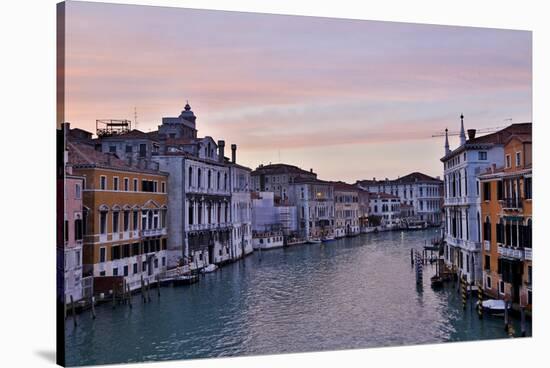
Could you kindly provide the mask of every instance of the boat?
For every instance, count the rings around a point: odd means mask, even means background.
[[[304,239],[295,238],[287,241],[286,246],[289,246],[303,244],[307,243],[308,242]]]
[[[209,264],[209,265],[203,268],[202,268],[200,272],[205,273],[210,273],[216,271],[218,268],[218,266],[214,264]]]
[[[323,242],[327,242],[335,240],[335,237],[332,235],[328,235],[321,238],[322,243]]]
[[[406,228],[409,230],[420,230],[425,229],[427,228],[427,224],[425,221],[419,220],[409,220],[407,223]]]
[[[503,315],[506,308],[506,304],[504,300],[501,300],[490,299],[482,301],[482,304],[483,310],[491,314],[496,315]]]
[[[178,276],[173,278],[172,281],[173,286],[177,286],[188,285],[195,283],[199,281],[199,277],[196,273],[192,275],[186,275]]]
[[[437,289],[439,289],[443,287],[443,277],[436,275],[435,275],[429,280],[431,280],[431,284],[432,288]]]
[[[307,243],[312,244],[320,244],[321,242],[321,240],[317,238],[309,238],[307,241]]]

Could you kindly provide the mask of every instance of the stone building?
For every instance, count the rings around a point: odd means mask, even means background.
[[[477,282],[481,280],[481,232],[482,226],[480,202],[480,185],[478,176],[488,168],[494,165],[501,168],[504,164],[504,143],[512,134],[530,133],[531,124],[514,124],[500,131],[480,137],[475,137],[476,129],[469,129],[467,141],[464,126],[463,117],[461,116],[460,146],[454,150],[450,149],[447,136],[445,142],[445,155],[440,159],[444,166],[444,186],[445,190],[444,203],[445,225],[445,259],[448,266],[459,274],[465,276],[469,282]]]
[[[400,198],[397,196],[383,192],[378,193],[370,193],[369,200],[370,198],[370,214],[380,218],[382,228],[387,229],[394,229],[400,224],[401,216],[401,205]]]
[[[482,248],[481,253],[484,291],[492,298],[510,300],[515,307],[525,307],[530,310],[532,303],[532,151],[531,134],[523,133],[511,135],[504,143],[504,167],[492,166],[479,176],[481,193]]]
[[[166,270],[167,264],[166,252],[167,246],[168,174],[151,168],[130,165],[113,154],[99,152],[90,145],[79,143],[68,142],[69,164],[75,174],[84,178],[83,195],[82,227],[83,247],[83,275],[96,278],[107,277],[121,278],[133,289],[139,288],[142,276],[145,281],[154,282],[161,273]]]
[[[333,182],[334,194],[334,205],[335,209],[334,216],[334,234],[336,238],[358,235],[360,232],[360,224],[359,220],[360,216],[359,211],[359,189],[352,185],[342,182]]]
[[[296,206],[298,223],[298,231],[301,237],[308,239],[314,238],[319,239],[328,236],[334,236],[335,223],[334,218],[334,189],[332,183],[314,178],[307,178],[299,177],[293,179],[288,188],[288,200],[290,205]]]
[[[269,191],[274,192],[277,197],[284,201],[288,199],[289,186],[293,183],[295,179],[317,179],[317,174],[311,169],[308,171],[302,169],[296,166],[279,163],[280,164],[259,165],[251,174],[251,189],[255,191]]]
[[[434,178],[422,173],[414,172],[405,176],[392,180],[386,179],[377,181],[375,177],[371,180],[361,180],[356,183],[357,186],[372,193],[382,193],[391,194],[399,197],[401,204],[408,209],[407,213],[412,217],[425,222],[431,226],[440,226],[442,218],[443,181],[438,178]]]

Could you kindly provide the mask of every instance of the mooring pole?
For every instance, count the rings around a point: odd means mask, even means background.
[[[483,293],[482,284],[480,281],[478,284],[478,313],[479,319],[482,319],[483,317],[483,304],[482,306],[483,298]]]
[[[74,302],[72,294],[70,297],[71,303],[71,309],[73,318],[74,326],[76,327],[77,324],[76,317]]]
[[[95,306],[95,298],[93,295],[91,298],[91,307],[92,315],[92,319],[96,319]]]

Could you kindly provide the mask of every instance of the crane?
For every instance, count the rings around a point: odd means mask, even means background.
[[[478,129],[477,128],[476,133],[483,134],[491,133],[496,132],[505,128],[507,126],[496,126],[498,127],[493,127]],[[441,132],[437,132],[431,135],[432,138],[437,137],[441,137],[445,136],[446,132],[445,131]],[[449,131],[447,132],[448,136],[458,136],[460,135],[460,131]],[[509,124],[513,123],[511,118],[510,118],[508,119],[503,120]]]

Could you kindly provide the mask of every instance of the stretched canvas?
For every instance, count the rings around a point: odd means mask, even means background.
[[[58,364],[73,366],[304,352],[529,337],[532,333],[532,34],[528,31],[131,5],[69,1],[58,4],[57,137],[57,312]]]

